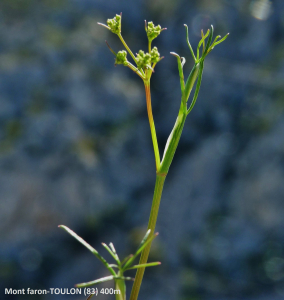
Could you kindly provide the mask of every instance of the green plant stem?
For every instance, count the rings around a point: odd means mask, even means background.
[[[136,64],[137,62],[137,61],[133,53],[128,46],[124,40],[120,32],[118,35],[118,36],[124,46],[133,59]]]
[[[162,160],[159,171],[162,174],[167,174],[171,164],[178,145],[184,126],[185,122],[187,116],[186,105],[182,99],[181,103],[179,113],[174,126],[168,138],[165,148]]]
[[[149,221],[148,226],[148,230],[151,229],[151,234],[154,234],[159,208],[161,198],[165,179],[172,161],[182,133],[184,125],[187,115],[186,102],[183,96],[181,102],[181,103],[177,119],[165,147],[164,154],[163,158],[161,163],[158,155],[159,166],[157,168],[156,182]],[[150,88],[150,84],[147,85],[145,84],[147,107],[150,126],[151,130],[154,134],[154,138],[152,133],[152,136],[154,148],[154,153],[155,151],[155,145],[154,141],[157,143],[156,135],[152,113],[151,106]],[[146,268],[139,268],[137,271],[131,293],[130,300],[137,300],[145,269]],[[151,242],[143,251],[140,258],[139,264],[143,264],[147,263],[148,258],[151,246]],[[156,160],[157,158],[156,152],[155,156]]]
[[[156,133],[153,116],[152,111],[151,100],[150,85],[150,81],[144,81],[146,97],[147,110],[150,127],[153,145],[155,158],[156,166],[156,170],[158,171],[160,167],[160,155],[159,150]]]
[[[126,300],[126,293],[125,280],[121,279],[115,279],[115,290],[119,290],[120,292],[120,294],[116,294],[116,296],[115,294],[116,300]],[[119,273],[119,276],[123,275]]]
[[[150,228],[151,232],[151,235],[155,234],[154,233],[157,219],[159,208],[161,198],[165,179],[166,178],[166,174],[162,174],[157,173],[154,193],[152,205],[148,225],[148,231]],[[135,280],[132,289],[130,297],[130,300],[136,300],[138,297],[145,269],[146,268],[139,268],[136,273]],[[147,263],[148,258],[151,246],[151,242],[143,251],[140,258],[139,264],[143,264]]]

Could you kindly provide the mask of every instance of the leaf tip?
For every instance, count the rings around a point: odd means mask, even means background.
[[[176,57],[180,57],[179,56],[178,54],[174,52],[170,52],[170,54]]]

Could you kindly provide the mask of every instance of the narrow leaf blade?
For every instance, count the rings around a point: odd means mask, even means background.
[[[206,53],[210,46],[213,36],[214,29],[212,24],[211,26],[209,36],[207,41],[204,53],[206,56]]]
[[[198,75],[200,67],[200,63],[196,63],[198,64],[195,64],[190,73],[187,79],[184,91],[184,99],[185,103],[187,102],[192,90]]]
[[[146,242],[144,242],[142,246],[140,246],[134,255],[135,256],[139,255],[149,243],[153,241],[158,235],[160,233],[157,233],[155,234],[150,237],[149,238]]]
[[[104,243],[102,243],[102,245],[109,253],[114,259],[118,264],[119,266],[120,264],[120,262],[117,255],[116,256],[114,252],[113,254],[113,251]]]
[[[200,64],[200,68],[198,77],[198,81],[197,82],[195,91],[193,99],[188,110],[187,111],[187,116],[193,108],[196,102],[200,88],[201,84],[203,71],[204,63],[205,62],[201,62]]]
[[[184,25],[186,29],[186,37],[187,43],[193,58],[196,63],[196,58],[193,50],[189,41],[188,31],[188,27],[185,23]]]
[[[113,244],[114,243],[111,243],[109,244],[110,248],[114,254],[116,258],[116,261],[119,262],[120,265],[120,260],[118,256],[115,248]]]
[[[139,254],[143,251],[146,246],[150,243],[157,237],[158,233],[157,233],[152,236],[145,242],[143,244],[141,243],[140,246],[136,252],[125,264],[123,268],[123,270],[127,269],[132,263]],[[142,244],[142,247],[141,245]]]
[[[66,226],[62,225],[57,226],[63,229],[67,232],[83,245],[97,257],[106,267],[114,276],[116,274],[113,269],[109,266],[106,260],[100,255],[96,249],[95,249],[82,238],[79,236],[73,231]]]
[[[129,259],[133,257],[133,254],[128,255],[127,257],[125,257],[121,263],[121,265],[125,264]]]
[[[214,46],[221,43],[225,40],[226,40],[229,35],[229,33],[228,33],[220,40],[215,42],[214,45]]]
[[[149,236],[151,232],[150,228],[146,233],[139,246],[138,249],[143,246],[143,245],[147,240],[147,239]]]
[[[184,81],[183,66],[184,62],[185,64],[185,60],[183,57],[183,63],[181,60],[180,56],[174,52],[170,52],[170,54],[175,55],[173,56],[177,57],[178,68],[180,80],[180,83],[182,98],[184,94],[185,85]]]
[[[161,262],[151,262],[153,263],[148,263],[135,265],[131,267],[127,268],[127,270],[142,268],[148,267],[157,266],[161,264]]]
[[[111,276],[113,275],[109,276],[103,277],[102,278],[95,280],[89,282],[76,284],[75,286],[81,288],[86,287],[100,283],[108,281],[113,280],[115,276]]]

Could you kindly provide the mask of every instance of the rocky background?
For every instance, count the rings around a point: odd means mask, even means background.
[[[168,28],[154,42],[165,59],[157,65],[152,82],[152,102],[159,144],[163,148],[176,118],[180,100],[179,82],[176,59],[168,53],[174,51],[187,58],[185,74],[189,73],[193,63],[186,42],[183,24],[188,24],[191,42],[195,49],[199,39],[200,29],[214,25],[216,34],[224,35],[230,31],[230,37],[206,58],[203,80],[197,104],[187,120],[178,150],[166,182],[157,227],[160,234],[154,243],[150,260],[161,260],[161,266],[147,270],[139,299],[212,300],[279,300],[284,298],[284,65],[284,0],[271,1],[229,0],[164,1],[64,0],[0,0],[0,168],[0,281],[1,299],[27,299],[50,300],[84,299],[84,296],[56,295],[51,296],[4,295],[4,288],[23,289],[72,288],[75,283],[87,281],[109,275],[101,263],[81,245],[56,225],[64,224],[75,230],[105,256],[110,259],[100,243],[113,242],[122,257],[132,252],[145,232],[149,214],[155,178],[155,165],[146,111],[143,83],[132,71],[121,66],[114,67],[114,58],[105,45],[106,39],[116,51],[123,49],[117,37],[96,24],[123,11],[122,34],[134,53],[147,48],[144,19]],[[98,299],[114,299],[114,295],[99,295]]]

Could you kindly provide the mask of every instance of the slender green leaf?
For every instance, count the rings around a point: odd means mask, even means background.
[[[187,111],[187,116],[193,108],[196,102],[200,88],[202,79],[203,68],[204,66],[204,62],[201,62],[200,65],[200,67],[198,79],[196,86],[196,87],[193,99],[188,110]]]
[[[133,257],[139,255],[147,245],[155,239],[158,235],[158,233],[155,233],[153,236],[149,237],[149,238],[145,243],[144,241],[143,246],[141,242],[141,244],[137,251],[136,252]]]
[[[113,244],[114,243],[110,243],[109,245],[112,251],[116,257],[116,259],[119,263],[120,265],[120,260],[118,256],[115,248]]]
[[[95,280],[84,283],[80,283],[75,285],[77,287],[81,288],[86,287],[100,283],[109,281],[114,279],[129,280],[133,281],[134,279],[132,277],[116,276],[112,276],[112,275],[110,276],[102,277],[102,278]]]
[[[213,36],[214,29],[212,24],[211,26],[209,36],[207,41],[204,53],[205,56],[206,54],[208,49],[209,49]]]
[[[113,251],[104,243],[102,243],[102,245],[110,254],[118,264],[119,266],[120,264],[120,260],[119,260],[117,255],[115,254],[117,253],[113,253]]]
[[[123,268],[123,270],[127,269],[132,263],[135,259],[144,249],[148,244],[152,242],[152,240],[156,238],[158,234],[158,233],[154,234],[153,236],[149,237],[149,239],[145,242],[142,244],[143,240],[142,243],[141,241],[142,246],[138,247],[138,249],[134,255],[126,262]],[[143,241],[144,239],[145,239],[144,237]]]
[[[218,39],[222,37],[219,35],[217,36],[216,36],[214,40],[210,46],[207,51],[207,55],[206,53],[207,56],[214,48]]]
[[[198,76],[200,65],[200,63],[196,63],[198,64],[195,64],[190,73],[186,82],[184,93],[184,103],[186,103],[187,102],[190,95],[192,89]]]
[[[180,56],[174,52],[170,52],[170,54],[175,55],[173,56],[177,57],[178,68],[179,72],[180,82],[182,97],[183,96],[185,87],[184,79],[183,68],[183,64],[185,63],[185,59],[183,57],[183,63],[181,60]]]
[[[109,245],[114,254],[116,254],[116,251],[114,246],[113,243],[110,243]]]
[[[209,34],[210,30],[208,29],[205,35],[203,35],[203,31],[202,30],[202,35],[201,35],[202,37],[198,45],[197,50],[197,61],[199,58],[199,48],[200,48],[203,43],[204,45],[204,41]]]
[[[186,28],[186,35],[187,43],[191,52],[193,58],[196,63],[196,58],[193,50],[189,41],[188,32],[188,27],[185,23],[184,25]]]
[[[221,38],[221,36],[219,34],[218,37],[217,35],[212,43],[213,47],[214,45],[217,41],[217,40]]]
[[[124,270],[136,269],[140,268],[149,267],[156,266],[161,264],[161,262],[151,262],[153,263],[148,263],[135,265]]]
[[[127,257],[125,257],[121,263],[121,265],[125,264],[129,259],[133,257],[133,254],[128,255]]]
[[[119,279],[131,281],[134,281],[134,278],[130,277],[119,276],[115,277],[115,279]]]
[[[203,44],[202,55],[204,53],[205,47],[205,40],[203,40]],[[203,28],[201,31],[201,37],[203,38],[204,37]],[[208,29],[208,31],[209,31],[209,30]]]
[[[65,230],[66,231],[78,241],[82,244],[98,258],[106,267],[113,275],[116,275],[115,271],[111,268],[105,259],[100,255],[96,249],[95,249],[83,239],[79,236],[73,231],[66,226],[62,225],[57,226]]]
[[[75,286],[81,288],[86,287],[97,284],[98,283],[100,283],[112,280],[116,277],[114,276],[111,275],[111,276],[102,277],[102,278],[95,280],[89,282],[76,284]]]
[[[139,250],[144,244],[147,240],[150,235],[151,231],[150,228],[146,233],[141,242],[139,246],[138,247]]]
[[[227,38],[229,35],[229,33],[227,34],[220,40],[216,42],[215,42],[214,46],[221,43],[222,42],[226,39],[227,39]]]

